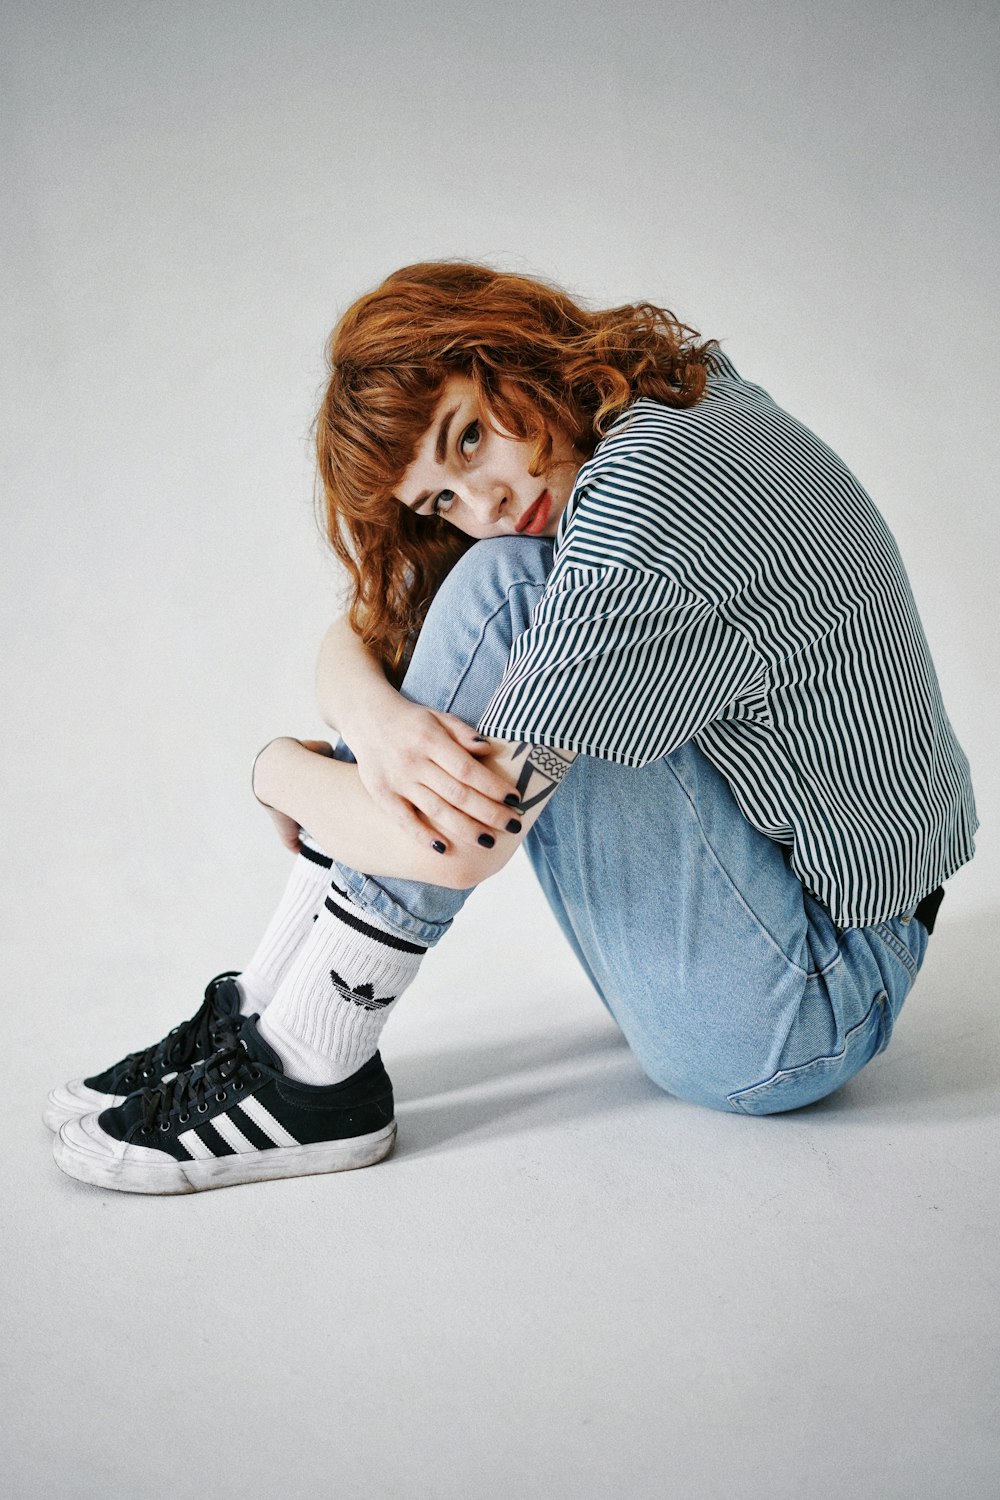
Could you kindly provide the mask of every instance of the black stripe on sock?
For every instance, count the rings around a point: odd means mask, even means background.
[[[363,921],[353,910],[346,911],[328,896],[325,902],[326,907],[330,912],[349,926],[378,942],[386,946],[400,951],[418,954],[426,953],[426,947],[407,942],[388,932],[376,928]]]
[[[215,1129],[211,1123],[205,1123],[195,1128],[195,1132],[202,1141],[216,1157],[233,1154],[237,1154],[234,1149]]]
[[[236,1105],[228,1111],[228,1116],[250,1143],[259,1149],[271,1149],[275,1147],[276,1143],[246,1114]]]
[[[332,867],[332,859],[305,845],[300,843],[298,852],[304,858],[324,868],[329,869]]]

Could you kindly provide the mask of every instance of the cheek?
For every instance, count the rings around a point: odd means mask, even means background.
[[[462,534],[478,540],[482,538],[485,534],[484,528],[474,522],[464,522],[457,519],[453,521],[450,519],[448,524],[455,530]]]

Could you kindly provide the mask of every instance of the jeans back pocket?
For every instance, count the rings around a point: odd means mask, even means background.
[[[768,1079],[727,1096],[728,1101],[735,1111],[753,1115],[764,1115],[792,1110],[817,1101],[831,1093],[855,1076],[875,1055],[887,1046],[893,1027],[893,1015],[886,990],[878,993],[864,1017],[846,1034],[843,1047],[835,1054],[818,1057],[795,1067],[781,1069]]]

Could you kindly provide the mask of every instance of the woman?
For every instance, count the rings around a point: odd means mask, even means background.
[[[256,760],[253,785],[298,859],[280,907],[247,970],[211,981],[200,1011],[163,1041],[49,1097],[58,1164],[80,1179],[130,1191],[183,1192],[230,1182],[366,1165],[387,1155],[394,1137],[392,1091],[376,1046],[389,1011],[474,887],[525,843],[543,890],[581,964],[651,1078],[670,1093],[723,1110],[754,1114],[790,1110],[829,1094],[884,1048],[924,957],[946,877],[971,857],[977,823],[967,762],[951,731],[898,549],[872,502],[834,453],[739,374],[720,350],[648,303],[590,314],[552,287],[478,266],[446,263],[406,267],[353,306],[335,329],[316,441],[331,541],[353,584],[349,611],[324,640],[317,674],[321,710],[342,744],[273,740]]]

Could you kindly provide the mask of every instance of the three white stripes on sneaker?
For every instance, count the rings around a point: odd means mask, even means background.
[[[239,1154],[253,1153],[270,1148],[257,1146],[240,1130],[238,1122],[242,1115],[249,1119],[268,1139],[272,1146],[295,1146],[300,1144],[292,1134],[276,1120],[256,1098],[248,1097],[205,1124],[219,1135],[233,1151]],[[178,1142],[194,1160],[223,1155],[212,1148],[199,1133],[204,1126],[190,1128],[177,1136]]]

